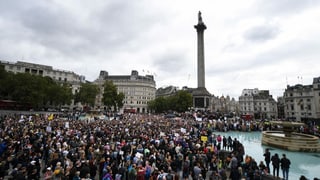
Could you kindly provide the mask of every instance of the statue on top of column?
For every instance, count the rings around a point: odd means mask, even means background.
[[[203,24],[202,18],[201,15],[201,11],[199,11],[198,14],[198,24]]]
[[[197,29],[197,33],[199,31],[202,31],[206,29],[206,26],[203,21],[201,15],[201,11],[199,11],[198,14],[198,24],[193,26]]]

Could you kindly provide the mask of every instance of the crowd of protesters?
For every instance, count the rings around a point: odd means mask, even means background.
[[[192,118],[171,118],[167,119],[162,116],[155,115],[126,114],[119,120],[104,120],[94,119],[80,120],[55,117],[51,119],[44,115],[23,116],[19,115],[6,115],[1,117],[0,138],[0,177],[6,177],[10,179],[53,179],[57,180],[64,179],[76,180],[81,179],[118,180],[153,180],[190,179],[228,179],[237,180],[244,177],[248,179],[259,179],[264,174],[269,174],[269,163],[267,170],[262,161],[259,165],[251,156],[245,154],[245,148],[236,138],[220,136],[218,131],[235,130],[248,128],[254,130],[263,128],[254,123],[248,124],[241,121],[197,121]]]

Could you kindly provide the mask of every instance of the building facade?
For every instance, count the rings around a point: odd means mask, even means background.
[[[97,80],[93,82],[98,85],[100,89],[100,91],[96,98],[95,109],[100,110],[105,108],[102,102],[103,94],[104,91],[103,86],[105,81],[112,81],[115,86],[117,87],[118,93],[122,92],[125,96],[124,101],[124,107],[119,111],[126,112],[141,113],[145,113],[149,112],[148,107],[148,102],[155,99],[156,93],[156,85],[153,75],[148,75],[142,76],[138,74],[138,71],[132,69],[131,75],[110,75],[105,71],[100,71],[100,74]]]
[[[250,115],[257,119],[268,119],[277,118],[278,115],[277,110],[277,104],[275,100],[273,99],[272,95],[270,95],[268,90],[260,90],[256,88],[254,89],[244,89],[242,92],[241,96],[239,97],[239,101],[240,111],[241,115]]]
[[[157,89],[156,92],[156,98],[161,97],[167,97],[175,95],[179,90],[179,88],[174,86],[168,86],[166,87],[162,87]]]
[[[85,78],[84,76],[81,76],[71,71],[70,71],[55,69],[51,66],[37,64],[19,61],[15,62],[17,63],[6,61],[0,61],[1,65],[3,65],[6,71],[15,73],[28,73],[45,77],[50,77],[54,80],[58,82],[64,83],[75,84],[79,84],[80,82],[84,82]]]
[[[313,79],[313,89],[315,110],[315,117],[318,121],[319,124],[320,118],[320,77],[316,77],[314,78]]]
[[[4,61],[0,61],[0,64],[3,66],[6,71],[11,72],[16,74],[19,73],[28,73],[45,77],[49,77],[59,83],[65,83],[70,84],[72,89],[72,93],[74,94],[80,90],[81,84],[81,83],[85,81],[85,76],[79,75],[71,71],[70,71],[55,69],[51,66],[43,65],[32,63],[19,61],[15,62]],[[72,101],[70,109],[71,108],[75,107],[74,101]]]
[[[277,100],[278,118],[278,119],[285,120],[285,104],[283,96],[282,97],[278,97]]]
[[[285,109],[284,107],[286,119],[300,121],[315,120],[319,120],[320,118],[320,77],[318,77],[313,79],[313,84],[311,85],[303,85],[299,84],[292,86],[287,86],[284,93],[284,97]]]
[[[227,95],[226,97],[222,96],[221,97],[217,96],[212,96],[211,101],[211,111],[214,112],[218,112],[222,114],[223,115],[239,115],[239,105],[237,101],[233,98],[229,98],[231,97]]]

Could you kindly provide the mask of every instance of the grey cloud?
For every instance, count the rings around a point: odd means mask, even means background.
[[[72,35],[72,29],[76,29],[77,25],[75,24],[76,20],[76,19],[66,11],[61,10],[61,9],[45,7],[33,7],[29,9],[28,9],[21,13],[20,20],[23,25],[28,28],[32,30],[36,34],[42,36],[58,36],[61,34],[67,34]]]
[[[256,8],[255,8],[258,13],[263,13],[275,16],[278,14],[297,14],[304,10],[308,8],[311,8],[315,6],[320,4],[320,1],[316,0],[278,0],[274,1],[270,0],[259,0],[254,2],[256,2]]]
[[[16,31],[26,31],[27,35],[9,38],[18,42],[27,41],[37,43],[46,49],[64,54],[74,58],[81,56],[85,54],[91,55],[99,53],[112,53],[116,50],[127,51],[134,51],[140,45],[144,45],[138,42],[143,38],[144,29],[152,28],[152,24],[157,22],[158,18],[163,18],[154,12],[148,10],[148,8],[136,2],[120,1],[101,2],[100,6],[93,8],[83,6],[83,11],[88,15],[84,20],[81,16],[77,17],[74,9],[67,9],[58,4],[51,3],[51,1],[46,1],[41,3],[31,2],[24,6],[11,3],[0,3],[6,7],[4,12],[0,12],[0,16],[6,16],[9,20],[21,24],[16,26],[21,28]],[[21,1],[14,1],[17,3]]]
[[[245,39],[252,41],[257,41],[261,42],[269,40],[275,38],[279,33],[280,32],[278,27],[270,26],[264,25],[266,26],[257,26],[250,29],[245,32],[244,35]]]
[[[180,72],[185,70],[184,65],[187,63],[185,62],[187,58],[184,53],[177,51],[170,51],[172,52],[167,52],[155,58],[154,62],[153,63],[154,66],[159,68],[160,71],[166,74],[177,74],[177,72]]]
[[[306,64],[313,60],[317,59],[318,51],[320,47],[320,43],[316,39],[312,40],[303,40],[295,39],[286,43],[275,47],[263,53],[254,56],[242,58],[229,59],[227,63],[220,63],[215,65],[208,68],[207,73],[210,76],[215,76],[223,74],[231,74],[243,71],[255,71],[263,67],[275,65],[279,62],[292,61],[304,61]]]
[[[43,49],[58,52],[62,54],[68,54],[72,55],[79,54],[80,49],[87,49],[85,48],[80,48],[85,44],[82,42],[85,42],[81,34],[78,33],[80,28],[81,28],[77,19],[71,13],[55,4],[51,3],[48,1],[45,3],[33,3],[31,2],[24,6],[14,5],[7,5],[7,12],[0,15],[6,17],[6,21],[15,22],[15,28],[13,27],[10,29],[17,30],[12,33],[7,33],[8,37],[12,42],[17,44],[21,42],[26,42],[33,44],[37,44],[38,47],[43,47]],[[18,4],[19,1],[14,1]]]

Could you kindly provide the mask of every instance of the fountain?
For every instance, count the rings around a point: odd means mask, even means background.
[[[272,126],[273,125],[278,125],[282,126],[282,131],[263,131],[262,134],[262,139],[261,141],[262,145],[265,145],[291,151],[308,152],[320,152],[320,147],[319,138],[316,136],[311,135],[307,134],[298,133],[294,132],[294,128],[304,126],[304,125],[305,124],[296,122],[280,121],[271,121]]]

